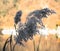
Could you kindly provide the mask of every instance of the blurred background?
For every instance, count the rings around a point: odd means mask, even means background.
[[[0,0],[0,51],[2,51],[2,49],[6,40],[11,34],[12,33],[14,37],[15,34],[14,31],[15,33],[14,28],[14,18],[16,14],[17,11],[22,10],[23,14],[22,13],[22,18],[21,18],[23,23],[27,22],[26,21],[26,18],[29,13],[33,11],[38,9],[49,8],[55,11],[57,13],[55,14],[50,15],[47,19],[45,18],[42,19],[42,20],[44,24],[45,26],[46,24],[46,27],[52,30],[52,29],[56,30],[57,29],[57,25],[60,27],[60,0]],[[53,34],[55,33],[53,32],[49,34],[45,37],[46,36],[42,36],[41,41],[39,45],[40,51],[60,51],[60,37],[58,33]],[[16,51],[34,51],[34,50],[33,46],[34,48],[32,40],[29,40],[25,43],[26,47],[21,47],[23,46],[16,45],[15,50]],[[39,38],[40,38],[37,34],[35,37],[34,35],[35,45],[36,45],[35,47],[36,49],[39,42]],[[10,51],[9,46],[9,44],[6,49],[6,51]],[[9,33],[4,32],[2,33],[3,30],[5,30]],[[60,28],[58,29],[60,30]],[[11,32],[13,31],[13,33]],[[8,30],[10,31],[7,31]],[[14,45],[14,42],[13,43]]]

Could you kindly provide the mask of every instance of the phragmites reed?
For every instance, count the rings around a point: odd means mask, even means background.
[[[41,25],[41,28],[45,28],[45,25],[43,24],[43,22],[42,22],[42,18],[47,18],[48,16],[56,12],[54,10],[51,10],[49,8],[45,8],[40,10],[36,10],[30,13],[29,14],[26,19],[28,20],[24,24],[21,22],[22,11],[21,10],[16,13],[16,16],[14,17],[14,22],[15,24],[14,25],[16,32],[19,33],[14,37],[15,41],[16,42],[15,45],[13,46],[13,51],[14,51],[14,49],[16,44],[19,44],[21,45],[24,46],[23,42],[22,41],[24,40],[25,42],[27,42],[29,38],[30,40],[33,40],[33,44],[34,44],[34,51],[36,51],[35,49],[35,42],[33,38],[34,35],[40,32],[39,31],[37,27],[38,27],[37,22],[39,25]],[[37,51],[39,51],[39,45],[37,49]],[[18,25],[18,28],[16,28],[16,25]],[[39,40],[39,44],[40,44],[40,40]],[[18,23],[18,22],[20,22]],[[18,24],[19,24],[19,25]],[[40,38],[41,39],[41,38]]]
[[[20,25],[19,25],[20,27],[17,29],[18,34],[17,37],[15,37],[16,45],[17,43],[21,45],[25,45],[22,42],[23,39],[26,42],[28,39],[33,39],[33,35],[35,35],[38,32],[39,32],[37,28],[37,23],[39,23],[41,25],[41,28],[44,28],[45,26],[43,24],[42,20],[41,20],[42,18],[47,18],[50,15],[56,12],[55,11],[51,10],[49,8],[45,8],[40,10],[36,10],[32,12],[27,17],[26,19],[28,20],[23,24],[21,22]],[[34,47],[34,50],[35,50],[35,47]],[[22,24],[22,26],[20,26]],[[34,45],[35,46],[35,44]],[[33,42],[34,43],[34,42]]]
[[[21,22],[22,11],[21,10],[17,12],[14,18],[14,23],[17,24],[20,20]]]

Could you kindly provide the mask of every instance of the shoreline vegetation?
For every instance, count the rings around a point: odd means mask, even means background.
[[[48,31],[48,29],[44,30],[42,30],[43,33],[45,31],[46,34],[50,34],[46,36],[45,35],[43,36],[40,35],[40,37],[38,34],[34,36],[34,39],[32,40],[28,39],[28,41],[26,42],[23,41],[23,42],[25,46],[26,47],[21,46],[18,44],[16,45],[14,50],[17,51],[60,51],[60,35],[57,34],[60,34],[60,29],[60,27],[58,31],[57,27],[58,29],[57,25],[60,26],[60,0],[52,0],[52,3],[51,0],[36,0],[38,1],[34,0],[24,0],[26,1],[22,0],[0,0],[0,51],[3,51],[3,47],[8,37],[10,37],[11,34],[13,34],[12,40],[13,40],[12,46],[15,44],[14,37],[15,32],[14,27],[14,19],[13,21],[15,14],[16,16],[16,12],[19,10],[22,10],[23,14],[22,13],[22,18],[21,19],[22,23],[25,23],[26,22],[26,18],[29,13],[35,10],[39,10],[48,7],[46,8],[50,8],[56,11],[56,14],[54,15],[49,16],[49,18],[45,19],[44,17],[42,20],[44,24],[44,26],[45,24],[47,28],[48,26],[49,30],[53,29],[53,30],[49,32],[51,33],[47,33]],[[10,48],[10,44],[8,43],[6,47],[6,51],[10,51],[11,49]],[[6,30],[6,32],[3,31],[3,33],[4,33],[6,34],[3,34],[2,35],[2,30],[4,30],[4,28],[8,28]],[[14,28],[11,30],[10,32],[10,28]],[[42,31],[40,29],[38,30]],[[59,33],[55,33],[58,32],[59,32]]]
[[[39,47],[41,51],[46,51],[44,50],[53,51],[51,50],[58,51],[56,50],[60,51],[60,44],[59,46],[60,42],[60,38],[56,38],[56,36],[54,35],[49,35],[47,38],[43,36],[42,36]],[[33,40],[31,41],[32,40],[28,40],[28,42],[24,43],[26,46],[27,47],[20,46],[17,44],[15,48],[15,51],[18,51],[16,50],[21,51],[19,50],[27,51],[25,50],[30,51],[34,51],[33,48]],[[6,37],[6,35],[2,36],[1,34],[0,39],[0,51],[2,51],[2,49],[6,40],[9,36],[8,34]],[[34,38],[35,42],[35,46],[36,50],[39,43],[37,42],[39,42],[39,38],[40,38],[37,34]],[[9,51],[10,46],[8,44],[6,51]],[[3,37],[5,36],[5,38]],[[4,41],[1,41],[2,40]],[[31,47],[32,47],[32,48],[31,49]]]

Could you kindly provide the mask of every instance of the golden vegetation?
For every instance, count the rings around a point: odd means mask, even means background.
[[[44,18],[44,19],[42,19],[43,20],[43,22],[47,27],[49,27],[49,28],[56,28],[56,24],[58,24],[60,26],[60,0],[52,0],[52,1],[51,0],[37,0],[37,1],[36,0],[25,0],[25,1],[24,0],[16,0],[14,1],[14,0],[12,0],[10,1],[10,0],[7,1],[7,0],[3,2],[3,0],[0,0],[0,30],[2,28],[3,29],[3,28],[11,28],[12,27],[13,28],[14,27],[14,20],[13,19],[14,19],[14,17],[17,11],[19,10],[22,10],[23,12],[21,20],[22,19],[22,22],[25,22],[26,21],[26,17],[32,11],[37,9],[42,9],[42,8],[47,7],[50,8],[56,11],[56,14],[54,15],[49,16],[49,18],[46,19]],[[60,38],[56,38],[56,36],[55,35],[50,35],[47,37],[47,39],[45,37],[43,37],[41,39],[40,45],[39,45],[40,47],[39,48],[40,48],[40,51],[60,51]],[[15,51],[33,51],[34,49],[33,48],[34,46],[33,46],[33,42],[29,40],[27,43],[25,43],[26,47],[22,47],[22,46],[16,45],[16,47],[15,47]],[[8,35],[7,36],[3,36],[3,35],[0,36],[0,51],[2,51],[2,47],[3,47],[5,41],[8,38]],[[35,36],[34,40],[35,40],[36,47],[35,48],[37,48],[37,46],[39,41],[39,36]],[[9,46],[8,49],[9,49]],[[9,50],[6,50],[9,51]],[[6,2],[8,2],[6,3]]]
[[[60,10],[60,2],[58,2],[58,0],[57,1],[57,2],[54,0],[52,0],[52,3],[51,0],[36,0],[38,1],[32,0],[24,0],[26,1],[22,0],[15,0],[17,1],[13,0],[12,1],[8,0],[7,5],[6,3],[5,5],[3,2],[3,0],[2,0],[0,4],[0,11],[1,9],[0,14],[0,28],[3,28],[7,27],[7,28],[15,26],[14,25],[14,19],[13,19],[15,15],[18,10],[22,10],[23,14],[22,15],[22,22],[25,22],[26,20],[26,16],[31,12],[34,10],[41,9],[45,7],[47,7],[56,11],[56,14],[54,15],[49,16],[49,18],[45,19],[44,24],[46,25],[47,23],[47,27],[54,28],[55,28],[56,24],[59,24],[60,26],[60,12],[59,14]],[[4,16],[4,14],[5,14],[5,15]],[[44,19],[43,18],[43,20],[44,20]],[[7,0],[6,0],[6,1],[7,1]]]

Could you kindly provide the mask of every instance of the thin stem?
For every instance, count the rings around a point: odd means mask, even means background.
[[[14,49],[17,43],[15,43],[13,47],[13,51],[14,51]]]
[[[39,48],[42,36],[40,36],[39,39],[39,43],[37,49],[37,51],[39,51]]]
[[[16,25],[17,24],[14,24],[14,27],[16,31],[16,35],[17,35],[17,31],[16,28],[17,30]]]
[[[10,47],[11,51],[13,51],[12,48],[12,34],[10,37]]]
[[[10,37],[8,37],[3,47],[3,51],[5,51],[6,46],[10,41]]]
[[[35,51],[35,40],[33,38],[33,42],[34,50]]]

